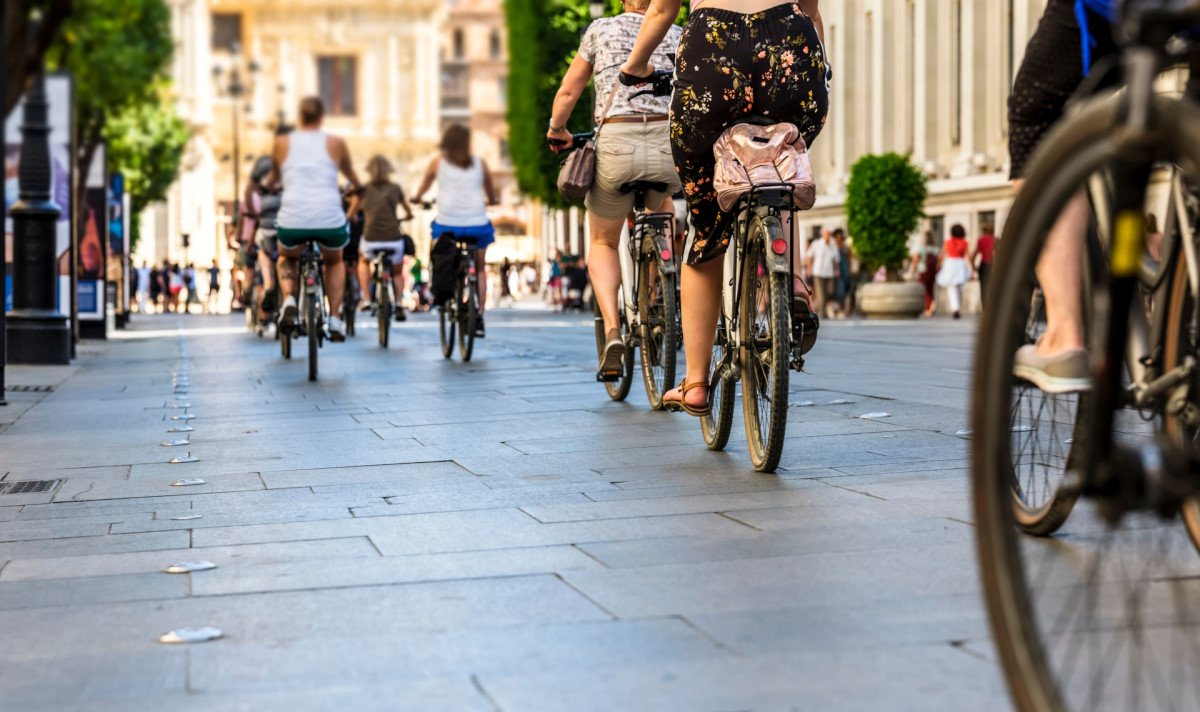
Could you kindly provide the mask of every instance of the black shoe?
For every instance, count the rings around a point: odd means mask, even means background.
[[[960,312],[956,311],[953,314],[953,319],[957,319],[956,320],[961,318],[961,316]]]
[[[482,316],[478,316],[475,327],[475,338],[485,338],[486,335],[484,321]]]
[[[397,308],[395,315],[395,320],[398,322],[404,322],[407,320],[407,316],[406,311],[402,308]]]

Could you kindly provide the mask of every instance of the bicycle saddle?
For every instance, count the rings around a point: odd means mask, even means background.
[[[376,256],[384,255],[382,256],[392,257],[396,255],[396,250],[391,248],[379,249],[370,248],[367,242],[367,248],[372,250]]]
[[[645,193],[654,192],[667,192],[667,184],[663,182],[637,180],[625,183],[620,186],[618,190],[622,194],[634,193],[639,192]]]

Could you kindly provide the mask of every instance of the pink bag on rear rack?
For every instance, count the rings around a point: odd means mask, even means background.
[[[753,186],[776,183],[788,183],[793,185],[793,198],[796,209],[807,210],[814,206],[816,194],[814,178],[804,139],[795,125],[787,122],[768,126],[741,124],[733,125],[721,135],[714,146],[716,163],[713,182],[720,208],[728,212]]]

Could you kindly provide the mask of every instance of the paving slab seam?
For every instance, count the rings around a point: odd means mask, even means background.
[[[576,586],[571,582],[555,571],[553,576],[589,603],[608,616],[614,621],[623,620],[614,612],[603,605],[598,601]]]
[[[492,708],[494,712],[504,712],[503,708],[497,702],[489,691],[485,687],[477,674],[470,674],[470,680],[473,686],[483,698]]]
[[[717,516],[722,517],[742,526],[758,532],[764,532],[761,528],[755,526],[749,523],[739,519],[728,512],[714,512]],[[746,511],[745,509],[740,511]]]

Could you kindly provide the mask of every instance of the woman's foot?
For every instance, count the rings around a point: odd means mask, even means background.
[[[707,416],[711,411],[709,400],[709,389],[706,381],[688,384],[683,383],[664,394],[663,399],[663,407],[669,410],[682,411],[695,416]]]
[[[609,329],[606,334],[606,343],[599,367],[600,375],[618,375],[624,370],[625,352],[625,345],[621,335],[620,329]]]

